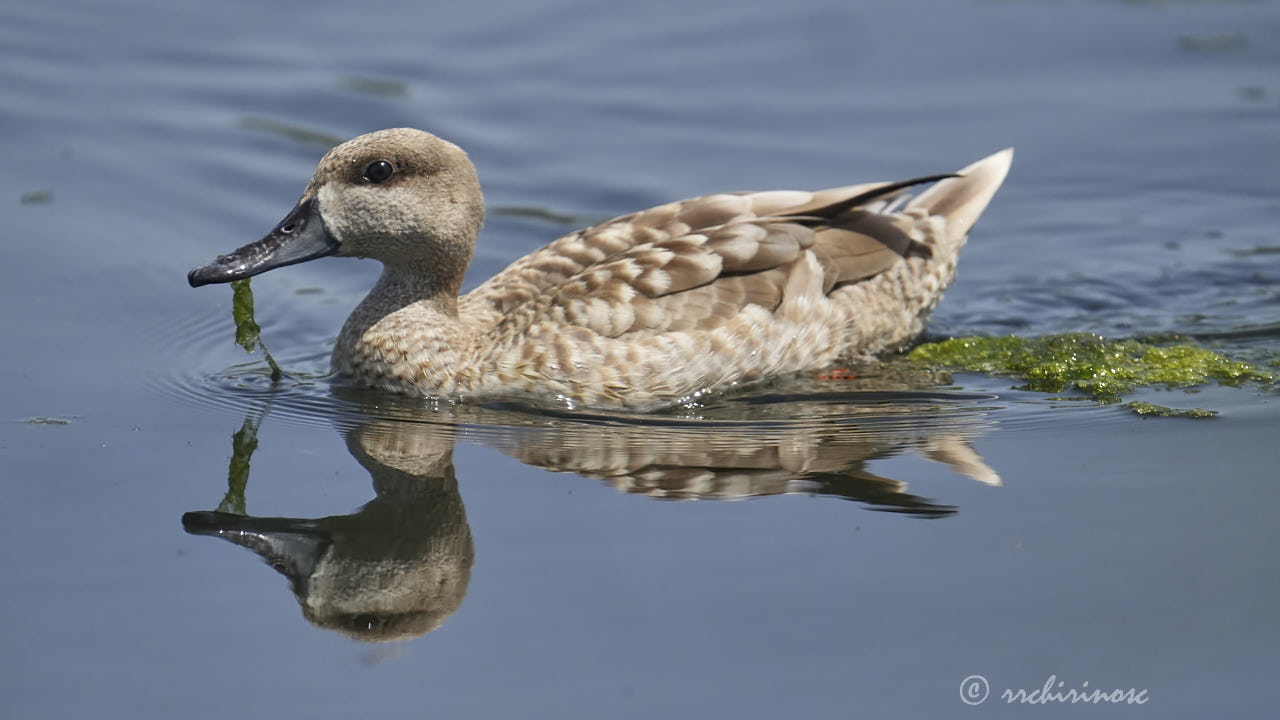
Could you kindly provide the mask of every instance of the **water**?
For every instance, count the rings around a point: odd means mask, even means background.
[[[909,717],[965,712],[960,682],[977,673],[990,683],[981,714],[1079,717],[1079,706],[1009,707],[1000,691],[1044,686],[1146,689],[1149,702],[1123,710],[1135,717],[1258,716],[1267,712],[1278,622],[1276,391],[1257,387],[1139,392],[1138,399],[1221,410],[1214,421],[1142,420],[1119,408],[1014,391],[1009,380],[962,374],[941,385],[915,377],[846,382],[800,380],[657,417],[545,414],[518,407],[444,409],[332,386],[323,375],[338,326],[377,274],[371,263],[325,259],[254,280],[264,337],[294,377],[273,392],[262,365],[232,345],[229,291],[186,288],[185,271],[265,233],[290,208],[327,143],[385,126],[423,126],[470,150],[491,209],[469,285],[573,226],[666,201],[725,189],[811,188],[948,171],[1009,144],[1019,148],[1012,174],[977,228],[930,334],[1187,333],[1234,357],[1270,360],[1279,349],[1280,9],[1272,2],[645,3],[275,4],[231,2],[194,8],[71,0],[0,8],[4,229],[0,249],[0,459],[0,565],[5,577],[0,713],[4,717],[465,714],[469,716],[614,717],[694,716]]]

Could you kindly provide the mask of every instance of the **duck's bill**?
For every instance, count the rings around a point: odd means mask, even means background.
[[[212,263],[192,270],[187,276],[192,288],[215,283],[224,283],[249,277],[274,269],[334,254],[339,248],[338,242],[329,234],[316,208],[315,198],[300,204],[263,239],[240,248],[229,254],[220,256]]]
[[[186,512],[182,518],[183,529],[191,535],[219,537],[258,553],[278,570],[289,575],[297,574],[308,575],[319,557],[331,543],[319,525],[312,520],[285,518],[261,518],[214,511]]]

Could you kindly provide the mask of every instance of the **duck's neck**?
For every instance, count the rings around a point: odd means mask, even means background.
[[[395,265],[384,265],[383,271],[374,287],[361,304],[379,312],[384,316],[414,303],[448,318],[456,317],[459,283],[416,268],[411,269]]]
[[[406,348],[413,347],[424,349],[432,345],[448,343],[457,330],[458,283],[429,273],[397,267],[387,264],[374,287],[349,316],[340,333],[334,350],[333,361],[335,369],[344,374],[361,375],[361,368],[373,360],[380,362],[392,360],[384,357],[391,348],[371,347],[371,343],[381,343],[396,337]]]

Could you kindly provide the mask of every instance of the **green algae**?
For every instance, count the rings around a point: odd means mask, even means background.
[[[327,148],[331,148],[344,142],[345,138],[340,137],[323,132],[261,116],[247,116],[240,119],[238,124],[243,128],[264,132],[305,145],[318,145]]]
[[[1275,373],[1249,363],[1232,360],[1211,350],[1188,344],[1154,344],[1137,340],[1110,340],[1088,333],[1074,333],[1036,338],[1025,338],[1010,336],[957,338],[918,346],[908,354],[909,362],[929,367],[1016,377],[1027,381],[1019,389],[1050,393],[1077,391],[1099,402],[1116,403],[1125,394],[1145,387],[1187,388],[1213,381],[1234,387],[1247,382],[1272,382],[1277,378]],[[1207,417],[1217,413],[1207,410],[1175,410],[1148,403],[1129,403],[1126,407],[1143,416],[1166,416]]]
[[[570,227],[581,227],[598,224],[609,219],[605,216],[572,214],[535,206],[496,206],[488,209],[489,214],[522,219],[532,219],[554,225]]]
[[[1176,409],[1148,402],[1132,401],[1124,406],[1139,416],[1148,417],[1186,417],[1196,419],[1210,418],[1218,415],[1217,411],[1199,408],[1183,409]]]
[[[233,292],[233,315],[236,326],[236,341],[246,352],[253,353],[256,348],[260,348],[271,371],[271,379],[273,383],[280,381],[283,376],[283,371],[274,359],[261,339],[261,329],[254,318],[254,302],[249,278],[230,282]]]
[[[20,195],[19,202],[23,205],[36,205],[50,203],[53,199],[53,194],[51,190],[34,190]]]
[[[258,445],[258,433],[261,417],[246,416],[241,428],[232,435],[232,447],[233,451],[228,470],[228,489],[216,511],[243,515],[247,515],[245,494],[250,471],[251,458]]]
[[[352,75],[342,75],[335,78],[336,85],[341,89],[355,93],[375,96],[392,97],[406,97],[409,93],[409,88],[405,83],[395,80]]]

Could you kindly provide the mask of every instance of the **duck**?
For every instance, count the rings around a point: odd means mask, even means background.
[[[606,410],[649,411],[773,378],[814,371],[844,359],[866,359],[901,350],[918,337],[956,272],[958,255],[975,223],[1003,182],[1012,163],[1011,147],[950,173],[812,191],[781,190],[718,193],[659,205],[572,232],[517,260],[469,292],[460,293],[486,212],[476,168],[463,148],[423,130],[397,128],[364,134],[334,147],[323,156],[297,204],[265,237],[189,272],[191,287],[233,281],[325,256],[373,258],[384,266],[376,284],[345,321],[332,351],[332,369],[343,381],[359,386],[442,400],[513,400]]]

